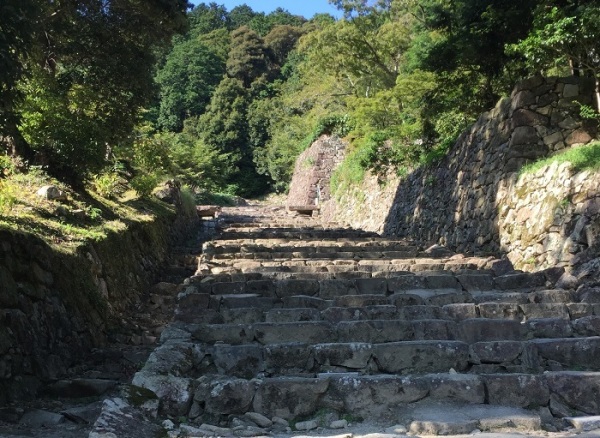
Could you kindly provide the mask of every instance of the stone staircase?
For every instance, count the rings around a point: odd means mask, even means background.
[[[532,431],[564,429],[568,425],[588,429],[591,416],[600,415],[600,295],[592,291],[578,293],[554,287],[563,270],[553,269],[532,274],[512,271],[509,262],[491,257],[466,257],[436,246],[424,250],[411,241],[384,238],[372,233],[320,224],[314,217],[292,217],[282,209],[271,207],[223,208],[218,238],[204,244],[196,275],[187,279],[178,300],[174,321],[162,332],[161,344],[133,379],[133,384],[151,391],[152,396],[142,404],[153,414],[182,423],[170,436],[252,436],[326,427],[343,427],[360,419],[396,426],[396,433],[455,434],[508,428]]]

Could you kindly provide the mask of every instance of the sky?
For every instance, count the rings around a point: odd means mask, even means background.
[[[195,5],[203,2],[207,4],[214,1],[216,3],[225,6],[229,12],[238,5],[246,4],[251,7],[254,12],[264,12],[267,14],[279,7],[287,10],[294,15],[301,15],[308,19],[312,18],[317,13],[328,13],[337,17],[341,16],[340,12],[332,5],[329,4],[328,0],[237,0],[190,0]]]

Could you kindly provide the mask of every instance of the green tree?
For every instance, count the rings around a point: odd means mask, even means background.
[[[248,26],[257,13],[253,11],[247,4],[243,4],[232,9],[229,14],[230,19],[230,23],[229,28],[233,30],[243,26]]]
[[[156,77],[160,90],[160,106],[158,124],[160,129],[178,132],[183,128],[183,123],[186,118],[202,114],[210,101],[211,96],[222,77],[225,71],[225,61],[209,47],[195,38],[176,44],[168,56],[165,64],[159,71]]]
[[[33,73],[19,87],[28,93],[27,99],[18,107],[22,132],[34,150],[42,151],[51,171],[59,176],[81,179],[87,171],[97,168],[115,146],[128,143],[142,109],[150,103],[155,91],[153,73],[156,49],[168,45],[174,33],[185,30],[187,0],[151,0],[140,2],[133,0],[108,0],[101,2],[94,0],[44,2],[34,35],[35,43],[26,67]]]
[[[304,17],[294,15],[280,7],[266,15],[263,13],[256,13],[247,25],[261,36],[266,36],[275,26],[284,25],[298,27],[307,21]]]
[[[534,27],[527,37],[517,44],[510,45],[507,52],[524,54],[531,67],[536,70],[544,70],[558,65],[569,66],[574,74],[582,73],[595,79],[596,86],[595,91],[596,109],[600,112],[600,9],[596,3],[591,1],[567,1],[557,5],[540,5],[536,10]]]
[[[15,112],[15,105],[20,97],[18,91],[17,84],[26,71],[26,62],[33,48],[34,38],[34,29],[37,21],[40,17],[41,10],[33,0],[5,0],[0,5],[0,63],[0,141],[7,143],[13,155],[18,155],[27,160],[33,159],[33,151],[24,140],[17,128],[18,116]]]
[[[226,71],[229,76],[240,80],[247,89],[253,81],[269,72],[270,64],[269,54],[262,38],[255,32],[246,26],[242,26],[231,33],[231,48],[226,65]]]
[[[214,2],[208,3],[210,4],[201,3],[194,7],[188,15],[191,38],[207,34],[218,29],[225,28],[229,28],[231,24],[230,15],[225,7]]]
[[[270,51],[274,61],[277,65],[282,66],[284,65],[290,52],[294,49],[299,39],[304,34],[303,28],[286,25],[276,25],[263,40]]]

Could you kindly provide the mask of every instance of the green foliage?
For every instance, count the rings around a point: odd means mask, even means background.
[[[12,158],[7,155],[0,155],[0,178],[2,178],[8,176],[14,172],[15,170],[15,164]]]
[[[579,104],[580,108],[580,115],[583,119],[594,120],[600,120],[600,113],[597,111],[592,107],[588,105]]]
[[[196,203],[200,205],[210,205],[229,206],[233,206],[237,205],[236,201],[235,196],[227,193],[221,193],[201,191],[203,192],[196,194]]]
[[[544,167],[556,162],[560,164],[567,162],[571,164],[574,171],[593,170],[600,170],[600,142],[592,142],[592,143],[574,148],[570,148],[550,157],[544,158],[520,168],[520,174],[534,173]]]
[[[146,174],[141,173],[131,178],[130,183],[131,187],[142,197],[149,197],[154,189],[157,187],[161,180],[160,176],[154,173],[150,173]]]
[[[173,131],[181,131],[184,119],[202,114],[210,101],[211,96],[222,77],[225,71],[225,64],[217,52],[197,39],[191,39],[177,44],[168,56],[165,64],[159,71],[156,78],[158,84],[161,88],[160,97],[160,107],[158,121],[158,128]]]
[[[533,68],[546,68],[558,62],[568,63],[572,62],[574,68],[589,72],[596,78],[600,72],[600,62],[595,51],[600,37],[600,10],[594,2],[575,2],[567,1],[568,7],[541,5],[536,9],[534,26],[529,35],[518,43],[508,46],[508,53],[522,53]]]
[[[124,189],[123,179],[117,172],[111,171],[107,171],[93,176],[91,180],[91,185],[94,191],[101,196],[107,198],[116,198],[123,193]]]
[[[5,214],[9,213],[12,209],[18,202],[17,194],[17,190],[15,186],[8,181],[0,179],[0,213]]]
[[[56,176],[80,182],[88,174],[100,171],[110,157],[110,149],[118,145],[125,147],[137,122],[142,108],[150,103],[154,94],[153,72],[156,54],[169,43],[173,34],[185,29],[185,12],[187,5],[186,0],[150,0],[142,2],[131,0],[109,0],[102,2],[87,0],[79,2],[34,2],[37,11],[35,24],[22,52],[30,57],[23,56],[11,61],[21,65],[17,89],[25,98],[10,110],[14,111],[11,123],[19,127],[19,132],[8,125],[7,129],[14,138],[21,134],[30,147]],[[24,4],[33,4],[28,0]]]
[[[251,85],[253,81],[268,73],[270,62],[265,44],[262,38],[256,32],[245,26],[243,26],[231,33],[231,48],[226,65],[227,74],[232,78],[240,80],[247,89]]]
[[[181,194],[182,206],[184,211],[196,213],[195,209],[196,205],[196,195],[191,187],[185,185],[181,187],[180,194]]]

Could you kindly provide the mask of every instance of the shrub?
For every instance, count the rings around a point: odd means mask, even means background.
[[[119,174],[113,171],[108,171],[94,176],[93,177],[91,182],[94,192],[105,198],[114,198],[123,193],[124,189],[122,180]]]
[[[150,196],[155,187],[157,186],[160,181],[160,177],[158,175],[151,173],[146,174],[140,174],[131,179],[130,184],[133,189],[142,197],[146,197]]]
[[[15,187],[9,182],[0,179],[0,213],[7,213],[11,211],[13,207],[17,202],[17,191]]]

